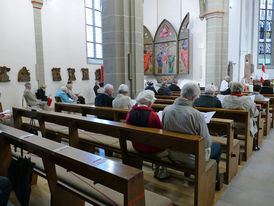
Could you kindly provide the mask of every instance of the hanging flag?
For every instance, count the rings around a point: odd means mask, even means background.
[[[266,78],[267,80],[267,76],[265,70],[265,59],[263,59],[262,72],[261,79],[260,80],[262,84]]]

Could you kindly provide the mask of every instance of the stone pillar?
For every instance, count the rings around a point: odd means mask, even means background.
[[[219,87],[222,80],[227,73],[228,63],[228,14],[229,3],[228,0],[206,0],[206,13],[201,17],[206,19],[207,23],[207,32],[206,37],[207,35],[206,48],[206,85],[212,83]]]
[[[40,88],[41,84],[45,83],[44,61],[43,50],[43,46],[42,29],[41,14],[41,10],[43,6],[43,0],[33,0],[32,2],[33,6],[34,20],[35,38],[36,50],[36,78],[38,82],[38,85]]]
[[[103,42],[104,75],[105,83],[109,83],[114,85],[115,91],[121,83],[127,84],[130,88],[130,93],[133,99],[135,98],[137,93],[144,89],[143,52],[143,0],[102,0],[102,6]]]

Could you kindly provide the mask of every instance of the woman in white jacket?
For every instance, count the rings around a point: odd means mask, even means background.
[[[133,105],[132,106],[132,101],[130,97],[128,95],[129,89],[127,85],[123,84],[119,86],[118,90],[118,94],[114,100],[113,99],[112,105],[114,108],[131,109]]]

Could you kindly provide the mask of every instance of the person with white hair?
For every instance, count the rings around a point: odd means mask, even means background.
[[[112,107],[112,103],[114,99],[112,96],[114,91],[114,89],[112,85],[110,84],[106,84],[104,88],[104,93],[101,93],[96,96],[95,101],[95,106],[99,106]]]
[[[161,95],[172,96],[171,90],[168,88],[167,82],[163,82],[162,85],[158,90],[158,95]]]
[[[149,90],[145,90],[141,92],[137,96],[136,100],[137,104],[133,106],[131,111],[127,113],[126,122],[128,124],[144,127],[157,128],[162,129],[162,124],[157,114],[158,113],[155,113],[151,107],[153,103],[155,100],[155,95],[153,91]],[[151,153],[156,153],[164,151],[164,149],[148,145],[142,143],[134,142],[133,140],[132,144],[134,149],[139,152],[148,154]],[[157,166],[154,173],[154,177],[156,177],[160,179],[163,179],[167,177],[166,173],[161,172],[161,176],[158,176],[159,171],[159,167]],[[162,168],[160,169],[164,169],[166,168]]]
[[[228,109],[229,109],[250,110],[250,131],[253,138],[255,138],[255,134],[257,133],[256,117],[259,115],[259,111],[257,110],[256,105],[252,99],[248,96],[243,96],[242,93],[244,89],[244,86],[239,82],[232,82],[231,85],[231,95],[224,98],[222,104],[223,108]],[[240,131],[244,129],[244,124],[235,122],[235,132]],[[254,150],[258,149],[257,148],[255,144],[253,144],[253,145]]]
[[[226,75],[228,76],[225,76],[224,80],[221,82],[220,91],[225,91],[229,88],[230,76]]]
[[[168,88],[172,91],[181,91],[180,87],[178,85],[178,80],[174,79],[172,83]]]
[[[216,189],[219,190],[220,188],[219,163],[221,156],[222,150],[220,144],[216,143],[212,143],[211,137],[208,130],[204,115],[199,112],[198,110],[193,107],[193,103],[200,93],[200,89],[197,83],[190,82],[184,85],[181,91],[181,96],[175,100],[173,104],[166,107],[163,112],[162,122],[164,130],[186,134],[199,135],[205,138],[205,150],[206,162],[211,158],[216,160],[217,164]],[[193,155],[175,151],[171,150],[168,150],[168,156],[171,160],[177,164],[195,164],[195,158]]]
[[[38,100],[34,94],[32,93],[31,88],[31,83],[27,82],[29,83],[25,83],[25,90],[23,95],[26,101],[27,105],[31,107],[36,106],[40,107],[41,109],[46,110],[48,109],[47,104],[47,102],[45,102]]]
[[[198,107],[206,107],[221,108],[222,106],[220,100],[215,96],[215,92],[216,90],[215,86],[211,84],[205,87],[205,93],[195,100],[194,105]]]
[[[56,97],[60,97],[61,101],[61,102],[68,103],[74,103],[75,101],[69,97],[68,92],[68,88],[66,86],[62,86],[58,92],[57,91]]]
[[[128,96],[129,90],[128,86],[124,84],[121,84],[118,89],[118,94],[114,100],[113,99],[112,105],[114,108],[131,109],[133,105],[132,106],[132,101],[130,97]]]

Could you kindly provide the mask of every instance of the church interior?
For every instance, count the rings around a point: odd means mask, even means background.
[[[12,0],[0,0],[0,206],[176,206],[274,206],[274,64],[272,60],[272,33],[274,0]]]

